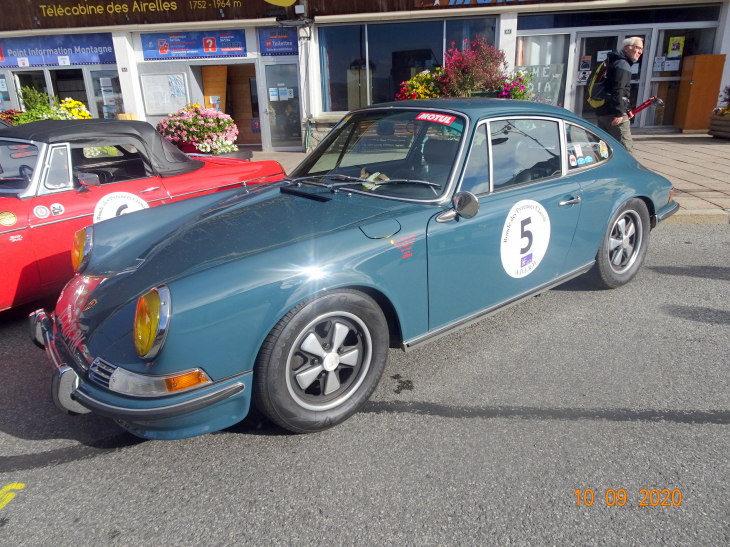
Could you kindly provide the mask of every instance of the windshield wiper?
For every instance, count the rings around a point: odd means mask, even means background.
[[[383,181],[367,181],[379,186],[390,184],[409,183],[426,185],[432,187],[436,187],[440,188],[443,187],[439,184],[427,181],[414,179],[388,179]]]

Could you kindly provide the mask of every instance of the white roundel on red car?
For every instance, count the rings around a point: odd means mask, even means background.
[[[550,241],[551,226],[548,213],[540,203],[532,200],[522,200],[515,204],[508,213],[503,229],[501,243],[501,258],[503,266],[507,274],[514,278],[521,278],[527,276],[538,267],[546,252]]]
[[[145,200],[133,194],[124,192],[113,192],[103,197],[96,205],[94,212],[93,222],[95,223],[129,213],[148,208],[149,206]]]

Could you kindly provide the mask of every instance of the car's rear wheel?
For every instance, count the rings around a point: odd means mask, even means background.
[[[627,201],[619,208],[610,221],[597,255],[595,265],[591,272],[591,277],[594,283],[602,288],[617,288],[629,282],[638,272],[644,260],[648,247],[650,231],[650,216],[646,205],[642,200],[634,198]]]
[[[359,291],[344,289],[325,293],[292,309],[271,331],[259,352],[254,373],[254,402],[273,421],[284,428],[297,433],[315,432],[336,425],[354,414],[368,399],[377,385],[385,366],[389,344],[387,322],[381,310],[373,299]]]

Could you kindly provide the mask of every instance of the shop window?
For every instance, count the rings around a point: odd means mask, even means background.
[[[463,50],[465,45],[472,42],[479,36],[483,37],[487,44],[494,45],[495,41],[496,18],[477,18],[475,19],[452,19],[446,21],[446,39],[445,41],[447,50],[451,48],[453,44]]]
[[[402,82],[411,78],[421,71],[443,65],[443,21],[438,21],[425,22],[367,25],[369,58],[371,63],[372,104],[394,100]]]
[[[116,70],[105,70],[101,71],[91,71],[91,75],[93,86],[94,99],[96,103],[99,118],[110,119],[117,119],[119,113],[124,113],[122,94],[118,73]]]
[[[703,21],[718,21],[720,13],[720,4],[705,6],[657,9],[641,9],[637,10],[625,9],[598,10],[582,12],[571,12],[518,15],[518,30],[530,30],[598,26],[652,25],[666,23],[696,22]]]
[[[365,62],[365,25],[348,25],[346,26],[320,27],[319,33],[322,85],[322,102],[324,111],[347,111],[359,108],[367,105],[366,69]]]
[[[529,87],[534,96],[532,100],[558,106],[564,106],[566,86],[570,36],[566,34],[556,34],[554,35],[524,36],[518,37],[517,42],[515,66],[517,70],[521,70],[532,73],[533,77]]]
[[[79,69],[60,69],[58,70],[50,70],[49,72],[53,90],[53,94],[60,100],[68,98],[81,102],[88,108],[88,100],[83,75],[83,70]]]
[[[0,74],[0,110],[5,110],[11,108],[9,91],[8,90],[8,83],[4,74]]]
[[[537,119],[517,119],[513,120],[501,120],[490,123],[493,165],[494,191],[522,184],[534,182],[561,174],[560,137],[557,122]]]

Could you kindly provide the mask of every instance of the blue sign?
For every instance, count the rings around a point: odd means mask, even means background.
[[[265,28],[259,29],[259,34],[260,54],[263,56],[289,55],[298,55],[298,38],[296,28],[291,28],[275,27],[273,28]]]
[[[35,36],[0,39],[0,67],[9,68],[101,64],[116,64],[112,37],[110,33],[98,33],[96,34],[68,34],[48,36]]]
[[[195,59],[237,57],[246,57],[245,30],[231,30],[229,31],[212,31],[142,34],[141,36],[144,60]]]

